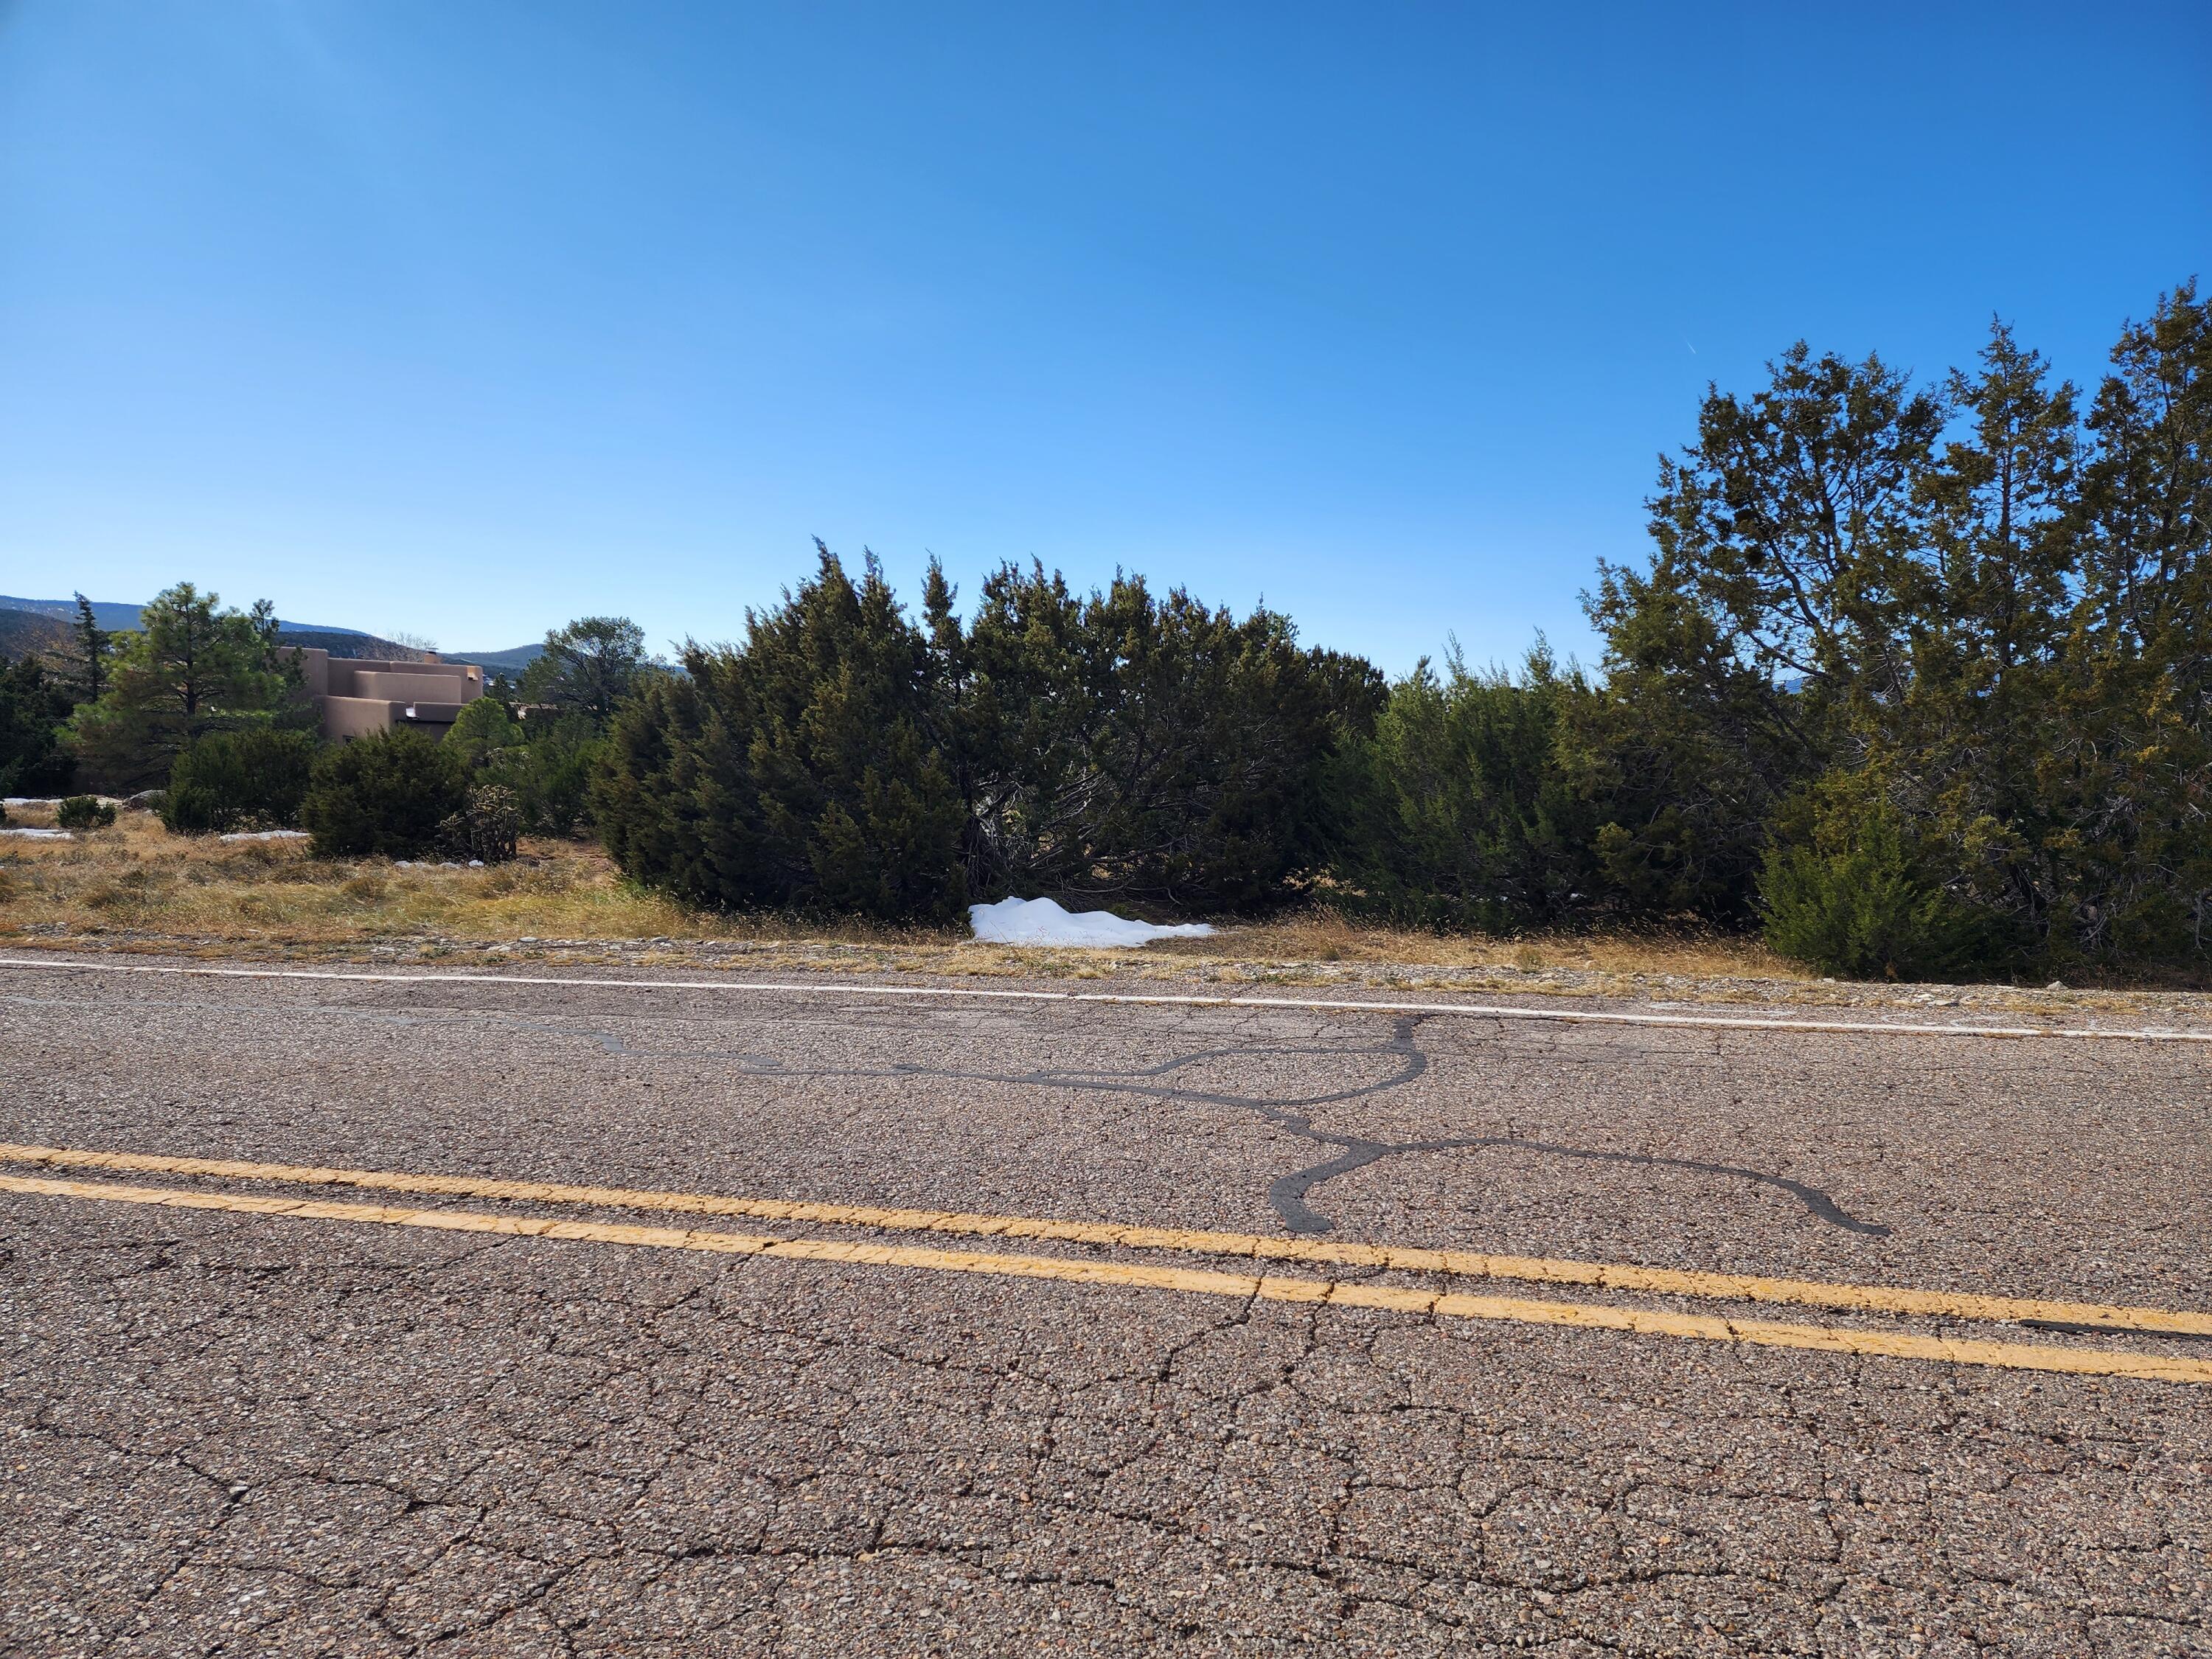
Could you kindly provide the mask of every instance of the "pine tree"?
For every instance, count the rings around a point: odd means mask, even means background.
[[[64,682],[75,704],[96,702],[105,691],[108,680],[107,661],[112,636],[99,626],[92,603],[80,592],[74,595],[77,612],[70,629],[70,668]]]
[[[1899,701],[1911,688],[1911,610],[1921,594],[1930,506],[1925,491],[1946,417],[1943,402],[1872,356],[1859,364],[1813,353],[1802,341],[1768,366],[1768,385],[1747,398],[1708,387],[1693,444],[1660,462],[1659,489],[1647,503],[1656,552],[1644,570],[1601,564],[1599,589],[1584,604],[1607,641],[1601,694],[1571,706],[1563,747],[1568,770],[1589,799],[1604,902],[1633,913],[1742,919],[1750,914],[1771,824],[1796,790],[1864,751],[1866,710]]]
[[[2085,470],[2077,514],[2081,579],[2067,649],[2067,672],[2051,781],[2067,799],[2063,849],[2072,867],[2065,920],[2075,950],[2112,961],[2205,960],[2212,956],[2212,301],[2201,300],[2193,280],[2161,296],[2149,319],[2124,328],[2087,422],[2095,450]]]
[[[164,784],[176,755],[202,732],[258,721],[299,725],[311,721],[312,712],[297,695],[300,676],[296,664],[281,653],[273,610],[264,599],[246,612],[222,608],[218,596],[183,582],[159,595],[142,610],[142,630],[126,636],[110,660],[100,698],[78,708],[71,723],[71,743],[100,787],[119,793]]]
[[[546,706],[589,720],[595,728],[603,727],[623,701],[635,692],[641,678],[651,670],[642,630],[627,617],[588,616],[547,634],[542,653],[528,665],[521,678],[520,696],[523,702]]]

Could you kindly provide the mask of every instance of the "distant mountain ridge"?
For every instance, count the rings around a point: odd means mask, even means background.
[[[143,606],[126,603],[91,601],[95,623],[103,629],[112,631],[134,631],[140,628]],[[35,613],[73,623],[78,615],[76,599],[58,600],[34,599],[0,594],[0,609]],[[319,624],[306,624],[279,619],[279,629],[285,633],[310,633],[373,639],[376,638],[362,630]]]
[[[67,627],[78,616],[76,599],[37,599],[0,594],[0,656],[58,649],[66,644]],[[289,642],[345,657],[410,656],[412,649],[363,630],[279,619],[278,629]],[[442,660],[480,665],[490,669],[518,672],[544,652],[543,644],[534,643],[512,648],[477,653],[437,652]],[[141,626],[141,605],[92,600],[95,624],[108,632],[135,631]]]
[[[438,653],[444,661],[477,665],[490,669],[518,673],[544,653],[543,643],[532,644],[504,650],[486,652],[441,652]]]
[[[77,613],[76,600],[46,600],[0,595],[0,610],[30,613],[68,622],[74,622]],[[95,623],[101,629],[112,631],[136,630],[140,625],[141,605],[95,601],[92,603]]]

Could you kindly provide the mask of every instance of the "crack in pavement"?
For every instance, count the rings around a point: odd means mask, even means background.
[[[264,1237],[157,1211],[104,1218],[0,1200],[0,1654],[517,1655],[807,1659],[875,1653],[1457,1652],[1481,1656],[2067,1653],[2110,1659],[2212,1651],[2212,1422],[2202,1401],[2135,1382],[1914,1370],[1878,1356],[1585,1342],[1322,1304],[1009,1297],[980,1279],[909,1283],[744,1259],[576,1253],[521,1238]],[[1515,1163],[1387,1164],[1360,1183],[1427,1222],[1492,1173],[1591,1210],[1723,1208],[1756,1244],[1833,1261],[1862,1246],[1808,1219],[1800,1199],[1720,1176],[1548,1159],[1629,1142],[1806,1175],[1852,1169],[1845,1191],[1958,1237],[1943,1270],[1975,1280],[2160,1282],[2204,1304],[2201,1072],[2173,1064],[2027,1068],[2024,1048],[1887,1075],[1846,1044],[1755,1051],[1728,1036],[1644,1042],[1254,1015],[1115,1024],[731,1019],[568,1002],[506,1011],[617,1032],[641,1049],[755,1046],[753,1059],[607,1059],[596,1042],[459,1012],[358,1027],[287,998],[241,1012],[0,1007],[9,1115],[61,1141],[373,1152],[378,1163],[495,1169],[605,1160],[650,1185],[820,1136],[835,1180],[941,1181],[927,1134],[1020,1167],[1026,1200],[1058,1158],[1132,1158],[1126,1190],[1240,1179],[1254,1200],[1282,1168],[1341,1159],[1352,1140],[1278,1139],[1253,1103],[1372,1141],[1487,1128]],[[775,1079],[769,1054],[808,1063],[1060,1068],[1025,1085]],[[1245,1042],[1360,1046],[1368,1057],[1235,1048]],[[1373,1106],[1289,1098],[1364,1083]]]
[[[488,1016],[524,1027],[590,1038],[617,1057],[735,1060],[744,1075],[798,1080],[917,1078],[1133,1095],[1176,1103],[1212,1105],[1248,1111],[1294,1136],[1338,1149],[1334,1158],[1275,1179],[1268,1199],[1290,1232],[1311,1236],[1334,1231],[1335,1224],[1305,1201],[1314,1188],[1336,1177],[1395,1157],[1456,1151],[1505,1150],[1582,1161],[1682,1170],[1746,1181],[1785,1192],[1827,1224],[1868,1237],[1887,1237],[1893,1229],[1852,1216],[1822,1188],[1794,1179],[1741,1166],[1653,1154],[1577,1147],[1515,1135],[1477,1135],[1413,1141],[1391,1141],[1318,1128],[1310,1112],[1396,1090],[1426,1073],[1431,1060],[1416,1042],[1416,1031],[1428,1015],[1395,1017],[1391,1040],[1380,1045],[1275,1045],[1207,1048],[1176,1055],[1149,1066],[1121,1071],[1053,1066],[1001,1072],[907,1063],[884,1067],[793,1067],[750,1051],[653,1048],[629,1045],[619,1034],[600,1029],[493,1013]],[[1210,1060],[1316,1055],[1333,1059],[1395,1056],[1401,1063],[1394,1073],[1377,1081],[1323,1093],[1276,1100],[1151,1082]]]
[[[1296,1137],[1338,1150],[1328,1159],[1277,1178],[1269,1187],[1269,1201],[1291,1233],[1308,1237],[1334,1231],[1336,1224],[1305,1201],[1314,1188],[1336,1177],[1396,1157],[1463,1151],[1500,1150],[1586,1162],[1680,1170],[1752,1182],[1788,1194],[1819,1221],[1869,1238],[1888,1237],[1892,1228],[1852,1216],[1827,1191],[1805,1182],[1747,1167],[1657,1154],[1573,1146],[1516,1135],[1480,1135],[1398,1142],[1317,1128],[1310,1112],[1396,1090],[1427,1073],[1430,1057],[1415,1042],[1415,1031],[1431,1015],[1395,1016],[1391,1040],[1380,1045],[1331,1044],[1212,1048],[1177,1054],[1154,1065],[1122,1071],[1048,1066],[1012,1073],[908,1064],[883,1067],[791,1067],[775,1057],[748,1050],[663,1048],[630,1045],[617,1032],[592,1026],[513,1015],[496,1009],[454,1007],[435,1011],[592,1041],[619,1058],[733,1060],[747,1077],[794,1080],[919,1078],[1131,1095],[1180,1104],[1212,1105],[1249,1112]],[[1336,1060],[1395,1056],[1401,1062],[1394,1075],[1360,1086],[1279,1100],[1148,1082],[1207,1060],[1308,1055]],[[371,1023],[410,1025],[438,1023],[433,1014],[319,1003],[318,1012]],[[9,996],[0,1001],[52,1003],[67,1000]]]

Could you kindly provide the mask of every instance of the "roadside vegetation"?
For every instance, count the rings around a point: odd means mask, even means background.
[[[156,599],[140,633],[109,639],[83,605],[69,647],[0,672],[0,788],[9,794],[161,789],[172,848],[134,814],[77,847],[9,842],[0,863],[18,890],[123,847],[138,870],[8,907],[105,905],[220,923],[204,894],[262,870],[255,902],[306,928],[428,925],[431,910],[511,900],[523,932],[561,932],[573,913],[694,937],[806,924],[953,940],[966,903],[1015,893],[1146,915],[1336,928],[1423,958],[1515,940],[1662,941],[1855,977],[2205,982],[2212,952],[2212,310],[2186,283],[2122,332],[2108,376],[2084,394],[1996,325],[1972,368],[1919,386],[1887,365],[1790,349],[1750,393],[1709,392],[1692,442],[1660,463],[1648,560],[1601,568],[1585,605],[1604,641],[1598,664],[1561,663],[1540,641],[1516,669],[1474,667],[1454,652],[1392,684],[1364,659],[1304,645],[1291,619],[1261,609],[1242,617],[1131,574],[1086,594],[1040,565],[989,572],[969,605],[935,565],[909,610],[869,556],[855,571],[819,543],[813,572],[726,648],[687,645],[676,665],[654,664],[627,620],[586,617],[554,634],[519,684],[498,682],[439,744],[407,732],[320,749],[265,605],[240,613],[185,583]],[[271,843],[190,845],[192,834],[302,828],[307,846]],[[483,867],[445,885],[377,873],[422,858]]]
[[[1809,980],[1807,971],[1767,951],[1755,937],[1686,932],[1512,938],[1401,929],[1313,905],[1229,927],[1218,939],[1176,939],[1103,959],[1096,953],[976,945],[964,927],[892,926],[851,916],[719,913],[678,902],[629,881],[597,843],[579,838],[524,838],[512,862],[472,869],[453,862],[318,858],[301,840],[235,842],[167,832],[155,814],[123,812],[112,827],[66,842],[27,841],[0,854],[0,949],[47,944],[191,953],[352,957],[367,951],[428,958],[550,955],[601,960],[607,951],[678,961],[711,959],[718,950],[805,968],[1091,976],[1102,971],[1231,969],[1240,980],[1309,982],[1332,968],[1405,973],[1471,971],[1548,985],[1545,977]],[[17,810],[18,823],[51,823],[50,809]]]
[[[125,812],[112,827],[68,841],[25,841],[0,854],[0,938],[35,939],[51,932],[84,938],[310,946],[440,937],[498,943],[526,935],[596,939],[710,937],[715,921],[626,882],[599,848],[583,842],[528,841],[510,862],[474,869],[449,860],[400,864],[384,857],[318,857],[301,841],[224,842],[216,836],[173,835],[153,813]],[[52,818],[16,809],[18,823]]]

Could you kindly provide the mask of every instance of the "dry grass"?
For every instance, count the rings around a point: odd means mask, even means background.
[[[430,939],[460,944],[510,942],[523,935],[585,940],[737,939],[778,930],[700,915],[627,884],[598,848],[564,842],[526,842],[516,862],[485,869],[398,868],[386,860],[320,860],[309,857],[304,842],[240,842],[171,836],[149,814],[127,814],[113,827],[64,842],[0,838],[0,938],[52,934],[160,938],[216,945],[337,946]],[[34,814],[18,811],[20,822],[36,823]]]
[[[1455,969],[1630,975],[1741,976],[1801,980],[1814,977],[1802,966],[1777,956],[1755,939],[1686,932],[1670,933],[1611,933],[1495,936],[1407,931],[1358,921],[1333,911],[1319,909],[1234,931],[1238,956],[1299,962],[1385,964]],[[1206,955],[1210,941],[1168,941],[1151,950]]]
[[[0,938],[52,935],[301,949],[428,941],[453,949],[544,940],[845,947],[887,965],[973,973],[1023,967],[1090,974],[1139,961],[1183,970],[1232,963],[1261,972],[1298,965],[1370,965],[1541,974],[1679,975],[1804,978],[1801,970],[1745,939],[1602,936],[1531,939],[1444,936],[1367,926],[1323,910],[1227,930],[1218,939],[1165,941],[1139,952],[1057,952],[978,946],[960,930],[908,930],[698,913],[627,884],[598,847],[567,842],[526,841],[515,863],[479,870],[397,866],[385,860],[319,861],[301,842],[241,842],[170,836],[150,814],[125,814],[114,827],[64,842],[0,839]]]
[[[323,861],[308,857],[303,842],[234,843],[169,836],[150,815],[126,814],[116,826],[62,842],[0,837],[0,947],[104,948],[216,956],[595,961],[848,972],[1103,979],[1175,979],[1248,986],[1376,987],[1729,1000],[2022,1006],[2051,1000],[2022,988],[1838,986],[1771,953],[1755,939],[1717,934],[1609,933],[1498,937],[1431,934],[1367,925],[1323,908],[1137,949],[1086,951],[978,945],[963,929],[911,929],[696,912],[628,884],[596,846],[526,840],[516,862],[488,869],[400,868],[384,860]],[[2202,1005],[2201,998],[2114,987],[2063,995],[2067,1006]],[[17,811],[17,823],[40,823],[38,813]]]

